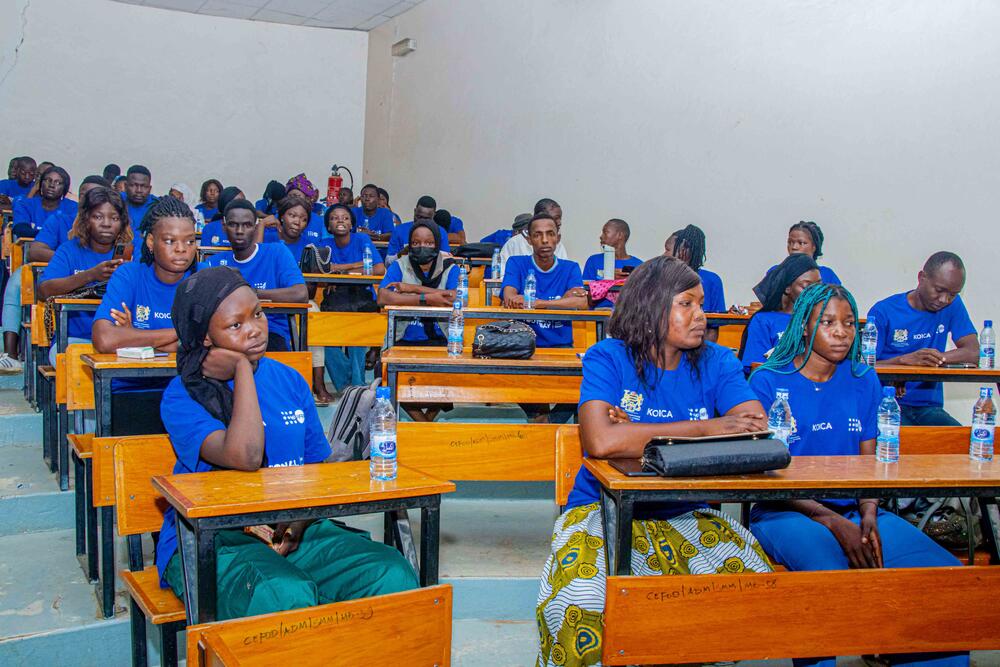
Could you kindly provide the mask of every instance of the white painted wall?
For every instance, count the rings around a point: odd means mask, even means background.
[[[997,291],[997,204],[1000,162],[1000,3],[983,0],[896,0],[874,3],[857,0],[726,2],[715,0],[428,0],[370,33],[365,157],[366,178],[387,184],[402,215],[425,190],[466,220],[476,238],[506,224],[542,196],[555,197],[564,208],[564,240],[572,257],[581,261],[594,251],[602,222],[615,215],[631,222],[633,254],[646,258],[661,251],[665,236],[688,223],[700,224],[709,237],[709,266],[724,277],[728,301],[746,303],[763,270],[783,257],[787,226],[801,219],[816,219],[827,233],[826,258],[866,310],[876,299],[910,288],[924,259],[939,248],[959,252],[970,270],[965,297],[975,320],[1000,316]],[[403,58],[388,57],[389,44],[406,36],[416,40],[417,51]],[[955,413],[966,420],[972,391],[948,391],[962,400]]]
[[[185,181],[197,192],[201,182],[211,176],[244,189],[248,197],[258,199],[269,179],[283,180],[304,170],[324,194],[331,163],[346,164],[359,176],[362,165],[367,33],[302,27],[202,16],[100,0],[0,0],[0,128],[0,154],[4,168],[10,156],[24,154],[65,166],[75,181],[90,173],[99,173],[107,162],[147,164],[153,174],[154,192],[164,193],[173,181]],[[14,46],[25,36],[15,64]],[[27,4],[23,32],[19,17]]]

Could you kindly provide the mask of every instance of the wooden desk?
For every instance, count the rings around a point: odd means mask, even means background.
[[[101,302],[101,299],[70,299],[56,297],[53,302],[56,318],[55,340],[57,353],[64,353],[68,345],[68,321],[70,312],[96,312]]]
[[[596,339],[601,341],[604,337],[605,326],[612,312],[608,310],[569,310],[509,309],[500,307],[486,306],[484,307],[468,307],[463,310],[465,320],[490,320],[507,319],[519,321],[540,321],[594,322],[596,329]],[[425,318],[447,321],[451,312],[451,308],[442,307],[398,306],[386,306],[384,310],[388,317],[387,344],[390,348],[395,344],[396,320],[403,320]]]
[[[95,433],[97,437],[111,436],[111,387],[113,379],[135,379],[168,378],[176,376],[176,356],[171,352],[169,355],[146,360],[119,359],[116,354],[90,354],[82,356],[83,364],[92,369],[95,397],[96,426]]]
[[[267,314],[273,314],[277,315],[284,314],[288,315],[293,351],[305,351],[308,347],[308,315],[310,306],[309,302],[276,302],[262,301],[261,306],[263,311]]]
[[[367,285],[377,287],[384,277],[383,275],[340,274],[305,273],[303,276],[306,283],[342,285]]]
[[[877,363],[875,368],[880,380],[886,383],[927,382],[949,382],[982,383],[989,384],[1000,383],[1000,369],[956,368],[927,367]]]
[[[577,402],[579,398],[579,382],[582,377],[582,362],[575,350],[565,348],[541,349],[529,360],[509,360],[473,358],[469,349],[460,357],[450,358],[444,348],[414,347],[397,346],[384,352],[382,358],[393,402],[507,402],[544,403]],[[426,374],[447,374],[465,376],[459,381],[455,378],[443,378],[446,385],[427,386],[420,376]],[[404,375],[405,392],[399,388],[400,374]],[[517,376],[504,382],[499,376]]]
[[[635,503],[715,500],[723,502],[766,501],[797,499],[836,498],[842,499],[957,496],[979,498],[983,506],[983,533],[993,558],[998,558],[997,543],[1000,538],[989,518],[988,506],[996,504],[995,496],[1000,495],[1000,463],[972,462],[966,454],[902,456],[896,464],[877,463],[873,456],[795,456],[787,469],[751,475],[677,478],[649,477],[628,477],[603,460],[586,458],[584,464],[602,486],[601,499],[606,534],[610,538],[605,540],[610,573],[628,575],[632,527]],[[609,526],[613,511],[615,527]]]
[[[419,567],[421,586],[436,585],[438,577],[440,495],[455,491],[454,483],[436,479],[414,469],[399,466],[397,479],[391,482],[371,481],[367,460],[260,469],[254,472],[222,471],[153,477],[152,484],[176,510],[178,539],[185,578],[185,600],[189,624],[213,621],[216,617],[216,559],[214,538],[217,531],[253,525],[384,512],[391,540],[415,566],[416,554],[407,522],[406,510],[420,508],[421,528]]]

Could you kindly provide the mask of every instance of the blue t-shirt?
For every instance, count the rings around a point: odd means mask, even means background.
[[[267,467],[296,466],[324,461],[331,451],[316,409],[309,386],[297,371],[281,363],[264,357],[260,360],[254,376],[258,400],[263,421]],[[161,416],[177,458],[173,474],[213,471],[214,467],[200,457],[201,446],[210,433],[227,428],[190,396],[179,377],[174,377],[166,389],[161,402]],[[173,507],[166,510],[156,552],[156,562],[162,587],[168,587],[163,575],[168,562],[177,550],[176,519]]]
[[[106,320],[115,323],[109,312],[113,309],[121,311],[121,303],[125,304],[131,313],[133,328],[146,330],[173,329],[171,310],[176,289],[181,280],[174,284],[162,283],[156,275],[153,265],[137,260],[123,264],[116,269],[109,281],[106,293],[94,316],[94,320]],[[164,387],[169,380],[162,378],[147,380],[125,380],[113,379],[112,384],[112,391],[132,391],[142,389],[154,389]]]
[[[364,228],[380,234],[391,234],[395,227],[395,222],[393,218],[393,214],[388,209],[379,207],[372,216],[365,215],[362,205],[352,208],[354,214],[356,223],[355,228],[351,231],[357,231],[358,228]]]
[[[600,274],[603,270],[604,265],[603,258],[603,253],[596,253],[588,258],[585,263],[582,274],[585,281],[599,280],[603,279]],[[620,270],[627,266],[632,267],[636,267],[642,264],[642,260],[630,255],[627,259],[615,259],[615,269]]]
[[[534,271],[536,279],[536,299],[541,300],[555,300],[563,297],[568,290],[577,287],[584,287],[579,265],[571,260],[555,259],[554,265],[547,271],[540,270],[532,255],[510,257],[507,262],[501,289],[501,296],[505,287],[511,286],[515,288],[519,294],[523,294],[525,282],[530,272]],[[572,322],[543,320],[527,322],[536,333],[536,347],[543,348],[572,346],[573,342]]]
[[[32,183],[24,186],[20,185],[16,179],[4,179],[0,181],[0,195],[6,195],[12,200],[18,197],[25,197],[31,191]]]
[[[877,359],[882,360],[896,357],[925,348],[934,348],[941,352],[945,351],[949,333],[953,341],[977,332],[959,295],[949,305],[937,312],[915,310],[909,304],[906,293],[900,293],[878,302],[868,312],[867,319],[874,322],[878,331]],[[932,406],[943,407],[943,390],[940,382],[908,382],[905,386],[905,395],[899,400],[900,404],[918,407]]]
[[[495,243],[501,247],[510,239],[514,232],[509,228],[505,229],[500,229],[487,236],[482,238],[480,242],[487,243]]]
[[[255,209],[266,215],[277,215],[277,202],[271,202],[270,204],[266,198],[261,198],[255,202]]]
[[[37,234],[48,220],[58,214],[67,217],[71,220],[75,219],[78,207],[77,202],[64,198],[59,203],[56,208],[50,211],[45,210],[42,205],[43,199],[39,196],[33,197],[22,197],[13,202],[12,211],[14,225],[30,224]]]
[[[223,227],[222,219],[215,221],[206,223],[201,232],[200,246],[230,247],[230,243]]]
[[[447,233],[457,233],[464,230],[464,223],[462,219],[458,216],[452,215],[448,230],[441,229]]]
[[[296,263],[300,263],[303,251],[310,242],[306,239],[304,235],[301,235],[298,240],[294,242],[282,241],[279,235],[278,242],[282,242],[289,251]]]
[[[124,202],[129,215],[132,230],[138,240],[139,236],[138,233],[139,227],[146,212],[158,199],[154,196],[150,194],[142,205],[133,205],[127,196],[127,193],[123,192],[121,196]]]
[[[207,204],[202,203],[195,206],[196,209],[201,212],[206,224],[210,222],[214,216],[218,214],[219,212],[217,207],[208,207]]]
[[[727,311],[726,302],[723,285],[721,278],[718,274],[703,268],[699,268],[698,273],[701,280],[704,293],[704,299],[703,310],[707,313],[724,313]]]
[[[75,220],[75,215],[71,217],[60,212],[55,213],[48,218],[36,236],[35,241],[39,243],[43,243],[51,249],[56,250],[63,244],[67,242],[69,233]]]
[[[398,225],[392,230],[391,235],[386,252],[386,256],[398,256],[401,250],[408,245],[410,232],[414,222],[410,221]],[[450,247],[446,231],[441,228],[441,245],[440,250],[443,252],[450,252]]]
[[[251,257],[241,262],[236,260],[232,251],[218,253],[207,258],[200,266],[204,267],[229,266],[237,269],[254,290],[267,290],[284,288],[305,283],[298,263],[283,243],[262,243],[257,245]],[[286,314],[268,315],[269,331],[283,337],[287,341],[291,335]]]
[[[362,262],[365,248],[370,248],[374,264],[381,261],[376,249],[368,235],[363,233],[352,233],[347,244],[342,248],[338,246],[335,237],[328,237],[320,240],[316,245],[320,247],[331,247],[330,261],[334,264],[346,264]]]
[[[406,328],[400,341],[423,341],[428,340],[424,326],[420,321],[414,320]],[[404,282],[400,262],[395,262],[388,267],[384,276],[380,283],[380,288],[384,289],[391,283]],[[445,283],[440,289],[457,290],[460,270],[457,265],[453,265],[447,272]],[[438,324],[434,322],[432,326],[436,337],[443,338],[443,334]],[[399,261],[410,261],[407,257]]]
[[[81,245],[77,238],[60,244],[39,278],[39,284],[54,279],[66,278],[91,268],[104,261],[112,259],[114,254],[114,248],[105,253],[98,253],[86,246]],[[70,337],[90,339],[94,314],[89,312],[71,311],[69,314],[67,332]]]
[[[326,229],[321,215],[311,214],[309,222],[303,231],[302,236],[307,239],[307,243],[317,243],[320,239],[329,237],[330,236]]]
[[[694,373],[686,355],[682,355],[677,370],[660,372],[650,363],[646,370],[647,380],[654,385],[651,389],[643,384],[636,373],[635,364],[621,339],[604,339],[588,349],[583,360],[583,377],[580,390],[580,406],[594,399],[622,408],[634,423],[668,423],[686,420],[703,420],[722,416],[739,404],[757,399],[745,380],[738,361],[729,349],[707,342],[698,363],[698,375]],[[599,501],[600,485],[587,469],[581,466],[567,504],[567,509]],[[666,518],[706,505],[683,503],[664,503],[649,513],[654,516]]]
[[[881,397],[881,386],[876,373],[866,366],[859,366],[867,371],[858,378],[852,374],[851,361],[839,363],[831,379],[821,383],[811,381],[799,372],[784,374],[767,369],[756,371],[750,379],[751,388],[766,410],[774,402],[779,387],[789,391],[789,404],[793,417],[793,429],[788,442],[790,453],[795,456],[859,455],[861,442],[874,439],[878,436],[877,413]],[[825,503],[842,506],[852,506],[856,501],[826,499]],[[796,367],[791,363],[781,370],[792,371]]]
[[[750,372],[753,363],[761,363],[765,361],[768,353],[775,347],[789,324],[791,315],[787,313],[772,311],[757,311],[749,321],[746,334],[746,342],[743,352],[742,361],[745,372]]]

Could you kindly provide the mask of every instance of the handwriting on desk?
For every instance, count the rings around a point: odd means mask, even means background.
[[[675,600],[694,598],[717,594],[736,594],[764,590],[773,590],[777,588],[778,580],[772,577],[756,575],[755,576],[740,578],[734,581],[730,580],[711,582],[695,585],[685,585],[674,588],[667,588],[648,592],[646,596],[647,600],[654,601],[669,602]]]
[[[325,626],[342,625],[349,623],[367,621],[373,617],[374,611],[370,606],[357,611],[348,611],[330,614],[323,614],[306,618],[292,623],[280,622],[270,629],[262,631],[243,637],[243,645],[261,644],[271,640],[285,638],[297,633],[315,630]]]
[[[525,440],[525,435],[521,430],[514,432],[506,432],[494,434],[489,433],[458,440],[453,440],[449,442],[449,447],[456,448],[463,448],[474,447],[480,445],[492,445],[514,440]]]

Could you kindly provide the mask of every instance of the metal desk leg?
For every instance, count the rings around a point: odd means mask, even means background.
[[[421,586],[430,586],[438,584],[440,533],[440,496],[436,495],[434,506],[421,508],[420,578]]]
[[[397,394],[398,372],[389,367],[387,371],[387,382],[390,392],[390,401],[396,408],[398,417],[398,401]]]
[[[54,389],[54,381],[47,381],[43,385],[44,390],[41,397],[41,408],[43,424],[43,460],[47,462],[50,472],[56,472],[58,464],[58,460],[54,450],[55,427],[55,421],[53,417]]]
[[[604,533],[604,548],[606,560],[606,569],[608,573],[612,572],[615,566],[617,550],[617,526],[616,515],[617,505],[614,499],[603,487],[600,494],[600,504],[601,520]]]
[[[82,461],[74,455],[73,457],[74,469],[74,487],[76,526],[76,553],[78,557],[86,554],[86,523],[85,496],[83,492],[85,481],[84,469]]]
[[[68,464],[68,450],[69,450],[67,437],[68,431],[68,413],[65,404],[57,406],[56,447],[58,455],[59,486],[61,491],[65,491],[69,489],[68,482],[69,477]]]
[[[389,522],[393,544],[406,558],[416,573],[420,572],[418,556],[413,537],[412,530],[407,510],[402,509],[391,512],[386,512],[385,516]]]
[[[1000,509],[997,504],[997,498],[979,498],[981,513],[981,523],[984,542],[988,549],[991,561],[994,565],[1000,563],[1000,528],[998,528],[998,521],[1000,521]]]
[[[216,616],[217,575],[216,570],[215,531],[201,530],[196,523],[193,525],[179,515],[175,515],[185,584],[185,601],[188,625],[214,621]]]
[[[616,515],[617,529],[615,548],[615,574],[619,576],[626,576],[631,574],[631,557],[632,523],[634,511],[634,501],[628,494],[623,492],[618,498]]]
[[[308,335],[307,331],[308,327],[308,312],[300,313],[299,320],[300,324],[299,329],[299,339],[300,350],[304,351],[308,351]]]
[[[384,530],[383,537],[383,543],[388,546],[395,546],[395,529],[395,517],[393,512],[385,512],[383,515]]]
[[[111,392],[111,380],[105,377],[100,373],[94,373],[95,399],[96,422],[95,429],[95,437],[105,437],[111,434],[111,421],[112,417],[111,412],[112,405]]]
[[[385,347],[389,350],[395,343],[396,339],[395,316],[391,311],[387,318],[387,327]]]
[[[65,353],[66,349],[68,346],[68,318],[69,314],[67,310],[57,305],[56,305],[58,316],[57,349],[57,353]]]
[[[87,564],[87,574],[90,581],[96,583],[99,579],[98,573],[97,518],[96,509],[93,505],[93,480],[92,459],[84,459],[84,484],[82,489],[84,500],[84,508],[86,516]]]
[[[115,577],[115,566],[113,524],[113,516],[114,508],[110,506],[104,506],[100,508],[101,524],[101,569],[100,584],[101,588],[102,610],[105,618],[110,618],[114,616]]]

